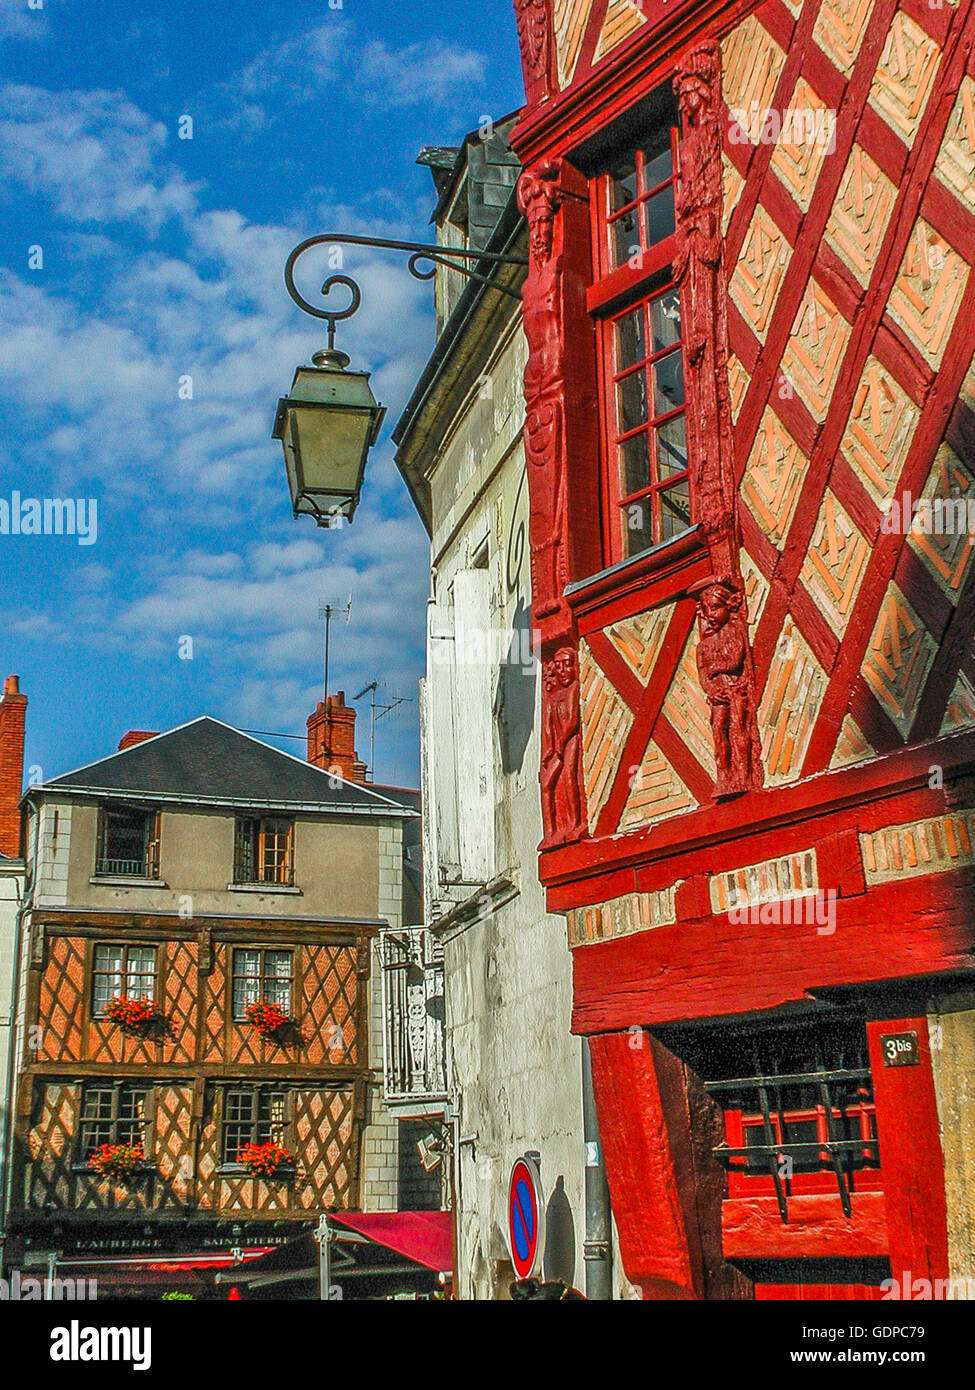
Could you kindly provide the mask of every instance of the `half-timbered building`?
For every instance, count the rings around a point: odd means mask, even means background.
[[[238,1263],[311,1227],[322,1213],[397,1209],[396,1123],[384,1111],[382,1062],[383,1028],[378,932],[413,924],[415,891],[404,879],[404,824],[417,819],[416,794],[381,791],[364,784],[353,746],[333,757],[320,727],[327,714],[354,716],[338,695],[309,720],[309,762],[287,755],[208,717],[161,735],[126,735],[119,753],[29,790],[20,1081],[15,1122],[15,1172],[8,1234],[21,1252],[54,1251],[65,1269],[84,1261],[105,1286],[177,1284],[181,1271]],[[105,1162],[106,1150],[119,1154],[130,1170]],[[119,1009],[122,1001],[141,1006],[128,1020]],[[271,1151],[265,1170],[252,1161]]]
[[[528,101],[512,134],[532,249],[523,306],[533,617],[543,669],[540,875],[551,910],[566,913],[573,964],[574,1030],[589,1037],[600,1123],[625,1272],[647,1297],[873,1297],[975,1275],[973,1104],[966,1078],[974,1059],[973,946],[975,380],[971,327],[975,296],[975,9],[970,0],[736,0],[515,0]]]

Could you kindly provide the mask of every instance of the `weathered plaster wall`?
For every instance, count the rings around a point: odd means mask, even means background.
[[[540,677],[530,650],[530,562],[524,452],[522,448],[524,339],[519,325],[499,346],[457,419],[432,473],[435,622],[453,633],[452,660],[462,666],[476,660],[478,635],[487,665],[487,699],[462,698],[481,679],[461,670],[453,707],[453,775],[460,828],[478,826],[478,845],[467,845],[470,862],[481,865],[482,891],[469,873],[459,885],[447,886],[437,877],[449,848],[437,842],[436,807],[425,806],[427,897],[434,914],[443,914],[460,901],[474,901],[473,918],[444,931],[448,1068],[461,1139],[456,1165],[459,1288],[462,1298],[506,1298],[513,1278],[505,1236],[508,1178],[515,1157],[537,1150],[548,1209],[546,1276],[584,1287],[584,1163],[580,1040],[570,1035],[571,964],[564,917],[548,915],[535,867],[542,830],[539,791]],[[437,666],[428,664],[424,750],[438,801],[447,796],[444,710],[450,707],[431,688],[444,677]],[[466,586],[480,603],[479,616],[468,605],[461,620],[451,598]],[[490,788],[489,814],[482,822],[483,788]],[[508,879],[510,886],[484,891],[489,883]]]
[[[949,1267],[951,1279],[969,1281],[966,1290],[969,1299],[975,1290],[975,999],[968,995],[964,1001],[943,1001],[940,1011],[929,1016],[929,1034],[946,1175],[945,1188],[948,1222]]]

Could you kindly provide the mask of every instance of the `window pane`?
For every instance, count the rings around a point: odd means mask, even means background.
[[[265,974],[270,977],[290,979],[291,971],[291,953],[286,951],[267,951],[265,955]]]
[[[258,1128],[258,1141],[263,1143],[272,1142],[284,1147],[286,1132],[286,1101],[283,1093],[262,1093],[260,1107],[260,1122]]]
[[[628,557],[638,554],[646,550],[653,544],[651,502],[649,495],[637,501],[626,505],[622,510],[624,537],[624,549]]]
[[[235,950],[234,959],[235,974],[245,977],[258,977],[260,973],[260,950]]]
[[[657,194],[647,200],[644,208],[646,245],[654,246],[673,234],[675,230],[675,220],[673,186],[669,185]]]
[[[651,351],[655,354],[675,345],[680,341],[681,333],[679,292],[675,289],[658,296],[650,301],[650,311],[652,346]]]
[[[647,395],[645,369],[639,369],[618,383],[617,387],[618,401],[618,427],[620,433],[625,433],[647,422]]]
[[[84,1100],[83,1117],[87,1119],[94,1119],[111,1118],[113,1093],[111,1089],[89,1089],[85,1094]]]
[[[623,496],[628,496],[648,486],[651,480],[649,452],[649,442],[647,434],[643,433],[622,443],[620,447],[621,488]]]
[[[656,153],[651,153],[649,149],[644,152],[644,158],[643,185],[644,191],[649,191],[668,180],[673,174],[672,152],[669,140],[664,149],[658,149]],[[656,141],[652,149],[657,147]]]
[[[256,950],[236,950],[234,954],[233,994],[232,1005],[234,1019],[239,1020],[245,1019],[247,1007],[260,999],[261,980],[260,975],[260,952]]]
[[[686,478],[671,487],[663,490],[658,495],[659,499],[661,540],[666,540],[687,530],[690,525],[689,483]]]
[[[141,997],[154,998],[154,982],[155,952],[153,948],[129,948],[127,960],[126,993],[132,997]]]
[[[683,414],[667,421],[656,429],[655,436],[657,479],[662,481],[675,474],[684,472],[687,468],[687,456],[685,416]]]
[[[610,211],[615,212],[634,201],[637,195],[637,181],[635,156],[631,154],[622,158],[609,172],[610,196]]]
[[[641,248],[638,224],[639,209],[635,208],[623,214],[610,225],[613,269],[626,264],[629,259],[637,255]]]
[[[646,359],[645,318],[644,309],[642,305],[617,319],[615,324],[616,338],[616,369],[618,373]]]
[[[684,405],[683,368],[683,355],[680,349],[655,362],[652,369],[653,379],[653,401],[654,415],[658,416]]]
[[[98,971],[107,971],[118,972],[121,970],[123,946],[97,944],[94,951],[94,969]]]
[[[269,1002],[277,1005],[286,1011],[291,1007],[291,952],[270,951],[265,953],[264,982],[263,996]]]

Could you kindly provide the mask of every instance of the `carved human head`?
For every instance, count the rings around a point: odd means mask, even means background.
[[[715,43],[708,41],[693,49],[681,65],[674,79],[674,87],[678,97],[678,106],[685,126],[696,124],[702,113],[707,111],[716,100],[720,69],[720,51]]]
[[[695,598],[703,634],[717,632],[725,626],[733,614],[740,610],[743,598],[739,589],[729,580],[709,576],[689,587],[688,592]]]
[[[569,687],[574,682],[576,671],[576,659],[574,650],[567,646],[561,648],[556,652],[552,663],[558,684],[565,688]]]
[[[553,241],[553,218],[560,201],[558,186],[559,169],[555,163],[547,163],[522,173],[518,183],[518,206],[528,221],[531,251],[537,262],[542,263],[548,260],[551,254]]]

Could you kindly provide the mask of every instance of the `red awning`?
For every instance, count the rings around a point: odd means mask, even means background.
[[[329,1221],[346,1227],[418,1264],[439,1273],[449,1273],[453,1270],[451,1212],[431,1211],[427,1212],[360,1213],[329,1213]]]

